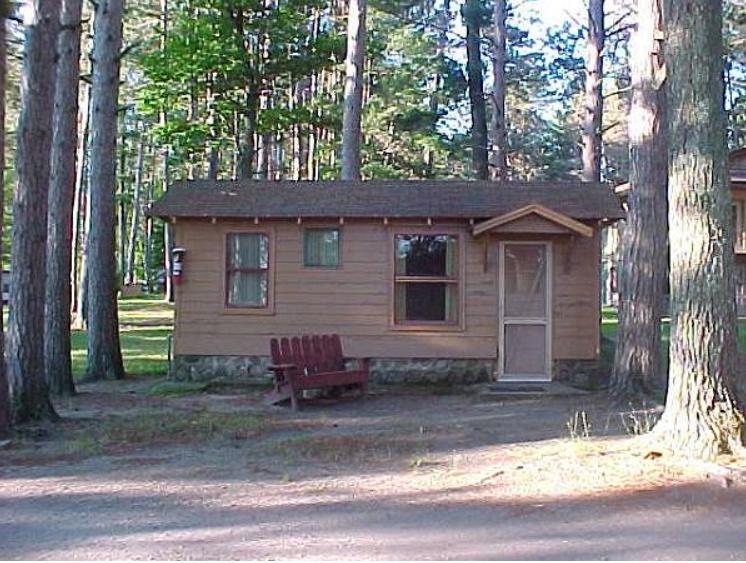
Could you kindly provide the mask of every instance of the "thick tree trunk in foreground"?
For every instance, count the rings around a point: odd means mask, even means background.
[[[462,13],[466,28],[467,74],[472,123],[471,131],[472,157],[473,167],[477,179],[485,180],[489,177],[488,160],[486,112],[484,95],[480,43],[480,3],[476,0],[467,0]]]
[[[21,110],[17,133],[16,165],[18,178],[13,207],[12,258],[12,281],[10,291],[8,333],[8,367],[15,422],[57,418],[49,397],[49,390],[44,373],[44,316],[46,235],[52,125],[56,63],[55,58],[59,28],[60,0],[35,0],[27,7],[32,13],[27,19],[21,100]]]
[[[587,182],[599,182],[601,177],[602,131],[603,99],[602,89],[603,69],[603,53],[605,36],[604,17],[604,0],[589,0],[588,13],[588,32],[586,62],[585,95],[584,110],[582,118],[582,179]]]
[[[53,143],[51,155],[51,178],[49,191],[48,206],[45,324],[45,369],[50,390],[55,395],[71,395],[76,392],[72,376],[70,323],[72,243],[73,204],[76,184],[76,169],[78,96],[82,0],[63,0],[62,15],[62,27],[58,43],[59,53],[53,125]]]
[[[361,156],[360,151],[362,132],[363,77],[364,69],[366,34],[366,22],[367,0],[349,0],[349,7],[347,27],[347,51],[345,69],[345,75],[341,163],[341,179],[346,180],[357,180],[361,178]]]
[[[622,238],[622,269],[620,273],[620,301],[618,334],[611,386],[611,393],[620,398],[634,396],[651,390],[660,369],[660,326],[667,268],[667,148],[665,136],[665,92],[663,82],[663,55],[661,45],[662,21],[660,0],[637,0],[638,26],[632,37],[630,59],[632,82],[632,100],[629,118],[630,186],[629,208]]]
[[[740,449],[743,444],[744,416],[735,394],[735,383],[737,344],[735,306],[733,233],[731,199],[726,170],[726,119],[723,104],[722,54],[722,3],[717,0],[665,0],[667,90],[670,121],[669,148],[669,205],[672,320],[668,393],[664,413],[655,430],[676,453],[709,460],[720,453]]]
[[[5,126],[7,49],[6,20],[9,9],[9,0],[0,0],[0,233],[3,233],[4,219],[4,200],[5,142]],[[3,302],[0,298],[0,438],[6,436],[9,431],[11,423],[11,409],[8,380],[4,358],[4,351]],[[0,236],[0,257],[3,253],[3,240]],[[2,288],[2,268],[0,268],[0,288]]]
[[[499,181],[507,180],[508,170],[506,148],[505,80],[506,46],[507,33],[506,26],[506,19],[507,13],[506,0],[494,0],[493,18],[494,28],[492,39],[492,56],[493,82],[492,101],[493,109],[490,126],[492,139],[492,150],[491,159],[493,179]]]
[[[87,379],[119,379],[124,377],[124,373],[119,338],[116,294],[117,290],[114,225],[117,155],[116,151],[117,133],[117,107],[119,87],[120,55],[122,44],[122,26],[123,0],[100,0],[95,8],[92,80],[91,151],[90,159],[91,173],[90,191],[91,215],[88,246],[89,250],[88,284],[89,298]]]

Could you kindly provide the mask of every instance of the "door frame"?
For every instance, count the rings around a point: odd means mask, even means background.
[[[553,293],[553,246],[551,241],[545,240],[528,241],[524,240],[500,240],[499,244],[498,287],[499,300],[498,307],[498,381],[531,382],[547,382],[552,380],[552,329],[553,321],[552,317],[553,309],[552,297]],[[505,296],[504,291],[505,256],[505,245],[541,245],[545,246],[547,259],[546,268],[546,307],[545,318],[505,318],[504,311]],[[505,374],[505,362],[507,357],[505,353],[505,324],[545,325],[545,372],[537,374]]]

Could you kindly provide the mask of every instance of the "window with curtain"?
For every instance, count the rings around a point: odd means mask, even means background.
[[[395,238],[395,272],[394,321],[398,324],[423,322],[454,324],[458,323],[459,293],[457,237],[453,235],[398,234]]]
[[[226,304],[230,307],[263,308],[268,307],[269,265],[269,235],[262,233],[232,233],[227,235],[226,278]]]
[[[336,228],[309,228],[304,230],[304,266],[309,267],[328,267],[332,268],[340,266],[340,229]]]

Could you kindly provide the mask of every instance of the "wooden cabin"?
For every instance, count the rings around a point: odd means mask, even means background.
[[[579,183],[505,185],[483,182],[393,180],[361,182],[188,182],[174,185],[149,211],[170,223],[181,264],[176,294],[172,376],[187,379],[252,376],[265,372],[271,337],[307,334],[340,334],[347,357],[371,359],[371,373],[377,381],[477,382],[498,378],[505,381],[546,381],[588,374],[598,367],[600,340],[600,229],[624,215],[617,197],[605,186]]]

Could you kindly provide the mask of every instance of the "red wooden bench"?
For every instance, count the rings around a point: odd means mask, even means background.
[[[266,396],[265,401],[270,404],[276,404],[290,399],[293,410],[297,410],[302,391],[306,389],[315,389],[354,385],[358,386],[363,398],[366,391],[369,373],[369,363],[367,359],[358,360],[358,369],[346,369],[340,337],[336,335],[306,335],[299,337],[271,339],[270,345],[273,364],[268,367],[274,372],[274,387]]]

